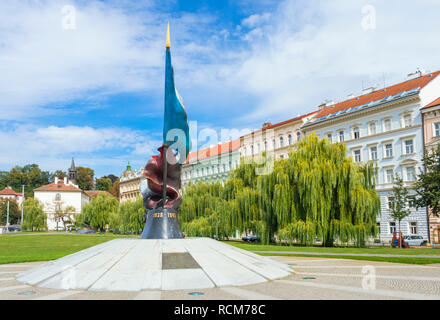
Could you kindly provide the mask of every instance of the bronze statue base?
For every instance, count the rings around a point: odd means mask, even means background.
[[[178,223],[177,212],[176,210],[170,208],[170,209],[159,208],[157,209],[147,210],[145,226],[141,236],[142,239],[178,239],[183,238],[183,236]]]

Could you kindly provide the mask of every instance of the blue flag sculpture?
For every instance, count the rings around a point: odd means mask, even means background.
[[[166,53],[165,80],[165,101],[164,116],[163,139],[164,145],[167,145],[176,152],[178,161],[180,164],[184,163],[190,151],[191,145],[189,134],[189,129],[186,111],[181,97],[175,87],[174,78],[174,73],[171,61],[170,45],[169,24],[167,30]]]
[[[182,238],[183,236],[179,226],[177,216],[182,199],[179,189],[181,188],[181,175],[182,165],[185,161],[190,151],[191,146],[189,134],[189,129],[186,112],[182,100],[175,87],[173,70],[171,62],[169,28],[168,24],[166,47],[165,86],[165,103],[163,137],[163,144],[158,150],[160,154],[151,157],[144,169],[144,175],[146,179],[140,184],[140,188],[146,213],[144,217],[145,226],[141,236],[144,239],[167,239]]]

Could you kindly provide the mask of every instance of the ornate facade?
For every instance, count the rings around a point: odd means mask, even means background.
[[[142,181],[145,180],[144,172],[144,168],[142,168],[138,171],[132,169],[129,162],[126,169],[122,174],[120,180],[120,203],[131,200],[135,200],[139,196],[141,196],[140,190],[139,188]]]
[[[422,167],[423,147],[424,149],[421,109],[440,96],[440,72],[419,75],[401,83],[381,89],[374,88],[366,89],[361,96],[353,97],[342,102],[322,105],[320,111],[312,121],[302,126],[302,130],[307,134],[314,132],[322,138],[326,138],[332,142],[338,142],[345,143],[349,153],[355,162],[373,162],[379,171],[376,177],[376,188],[381,200],[381,215],[378,219],[381,239],[390,239],[394,231],[398,232],[398,223],[391,217],[390,205],[394,199],[392,194],[393,178],[396,172],[404,180],[404,184],[408,189],[411,196],[415,197],[415,192],[412,188],[416,178],[416,174]],[[420,235],[429,240],[427,212],[426,208],[416,208],[413,202],[409,201],[407,205],[412,213],[402,221],[401,227],[403,235],[412,234]]]
[[[223,183],[230,177],[230,171],[239,166],[240,162],[240,140],[234,140],[209,148],[205,148],[198,151],[192,152],[188,155],[188,158],[182,167],[182,174],[181,178],[182,184],[182,188],[186,186],[190,183],[194,184],[199,182],[206,183],[219,182]]]
[[[425,147],[428,152],[433,148],[435,148],[440,142],[440,97],[422,109],[423,123],[423,131],[424,141]],[[432,243],[440,243],[440,218],[433,215],[428,208],[429,218],[429,230]]]

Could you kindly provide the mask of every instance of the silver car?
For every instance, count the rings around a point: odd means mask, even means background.
[[[403,237],[406,243],[411,246],[421,246],[426,244],[427,242],[422,236],[416,235],[407,235]]]

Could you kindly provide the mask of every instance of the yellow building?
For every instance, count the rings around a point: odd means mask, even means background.
[[[134,200],[141,195],[139,187],[142,181],[145,179],[144,174],[144,168],[142,168],[138,171],[132,169],[129,162],[126,169],[122,174],[120,180],[120,203],[130,200]]]

